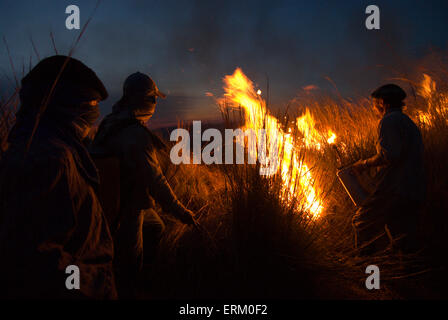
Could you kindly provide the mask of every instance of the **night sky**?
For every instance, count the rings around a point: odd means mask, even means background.
[[[351,96],[366,95],[375,87],[424,56],[431,50],[446,50],[448,41],[448,1],[262,1],[123,1],[103,0],[97,10],[73,56],[81,60],[94,70],[103,81],[110,94],[109,98],[101,104],[102,116],[109,112],[112,104],[120,97],[122,84],[127,75],[136,71],[148,73],[169,97],[160,103],[154,119],[154,127],[176,123],[178,119],[193,120],[218,118],[218,110],[213,98],[205,95],[209,91],[219,97],[222,93],[222,78],[239,66],[263,90],[269,77],[273,105],[282,106],[297,95],[302,87],[313,84],[324,90],[330,90],[331,86],[325,77],[331,77],[343,95]],[[54,54],[49,32],[53,32],[58,52],[66,55],[80,31],[65,29],[65,7],[74,3],[81,8],[81,26],[92,13],[96,1],[58,1],[50,0],[28,1],[0,0],[0,37],[6,37],[19,79],[24,63],[27,71],[31,55],[33,64],[38,60],[30,42],[32,36],[41,58]],[[6,95],[14,80],[6,49],[2,40],[0,47],[0,94]],[[381,30],[368,31],[365,27],[365,8],[370,4],[379,5],[381,12]]]

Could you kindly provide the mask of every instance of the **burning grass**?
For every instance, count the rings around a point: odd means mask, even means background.
[[[198,236],[195,232],[179,226],[174,228],[180,247],[171,254],[164,252],[173,239],[167,237],[161,248],[161,256],[171,256],[173,269],[165,275],[169,277],[174,274],[179,277],[176,282],[155,286],[157,292],[164,291],[167,297],[233,297],[237,296],[270,297],[394,298],[443,296],[443,292],[427,290],[423,293],[417,289],[422,283],[433,287],[446,264],[446,258],[439,253],[446,250],[447,213],[446,191],[447,171],[444,165],[448,159],[447,96],[427,74],[423,74],[412,89],[419,94],[408,98],[407,112],[421,128],[426,148],[425,153],[429,187],[428,198],[420,229],[424,251],[419,255],[404,255],[386,250],[369,257],[359,257],[353,246],[351,219],[355,209],[336,178],[337,168],[374,154],[378,119],[373,112],[369,99],[353,101],[322,96],[310,96],[306,99],[296,100],[291,108],[296,114],[271,115],[264,101],[240,69],[233,75],[225,78],[226,99],[219,102],[229,122],[229,108],[236,109],[243,119],[238,121],[245,128],[266,128],[269,138],[278,141],[281,160],[276,174],[268,178],[258,175],[259,167],[251,165],[229,165],[203,169],[212,172],[216,181],[214,192],[205,197],[201,194],[192,195],[190,187],[185,189],[184,198],[197,197],[197,208],[207,205],[206,213],[202,214],[201,223],[209,230],[213,240]],[[378,264],[382,271],[382,292],[368,292],[364,289],[365,267],[370,264]],[[187,284],[187,288],[175,292],[176,283]],[[188,271],[179,273],[179,256],[184,257],[180,269],[186,267]],[[202,246],[211,246],[213,242],[213,253],[207,252]],[[320,290],[318,283],[324,283],[324,289]]]
[[[445,165],[448,160],[448,93],[445,72],[421,73],[413,81],[407,80],[414,95],[408,97],[406,111],[420,127],[424,138],[428,186],[427,204],[420,223],[422,246],[427,247],[421,256],[404,256],[386,251],[362,259],[353,248],[351,218],[355,209],[336,178],[336,168],[373,155],[378,120],[372,111],[369,99],[351,100],[326,96],[313,89],[291,103],[286,114],[271,114],[261,92],[256,91],[251,82],[240,69],[225,79],[225,100],[219,100],[227,126],[267,130],[268,139],[278,142],[280,160],[278,169],[274,175],[267,177],[260,176],[258,165],[187,165],[173,166],[169,160],[169,150],[161,151],[159,155],[168,179],[183,202],[198,213],[199,221],[204,228],[202,232],[185,227],[164,214],[168,229],[160,245],[156,262],[146,267],[146,296],[154,298],[206,297],[344,298],[444,297],[434,284],[446,285],[442,272],[448,264],[444,253],[447,249],[448,213],[448,172]],[[0,134],[2,149],[6,148],[6,136],[14,121],[14,112],[17,107],[17,94],[1,103]],[[365,267],[369,264],[378,264],[382,272],[382,290],[372,293],[364,289]],[[431,288],[423,294],[416,289],[422,283]],[[238,110],[236,118],[229,116],[232,110]],[[410,278],[415,285],[410,287],[405,280]]]

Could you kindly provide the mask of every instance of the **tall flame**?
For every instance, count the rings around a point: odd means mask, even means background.
[[[335,143],[336,136],[331,130],[325,135],[320,134],[315,128],[315,121],[308,109],[304,115],[296,119],[296,126],[302,137],[300,142],[298,138],[293,136],[289,128],[287,133],[283,129],[277,118],[267,113],[266,102],[260,97],[261,91],[255,91],[254,86],[251,80],[247,78],[240,68],[237,68],[233,74],[227,76],[223,79],[225,84],[224,88],[225,92],[224,97],[221,102],[230,102],[244,109],[244,129],[251,129],[258,134],[260,129],[265,129],[267,138],[273,141],[277,141],[277,145],[280,165],[279,168],[283,185],[283,195],[284,199],[290,199],[296,194],[301,195],[300,199],[303,199],[301,205],[303,209],[314,219],[318,218],[321,214],[324,207],[315,186],[315,180],[308,166],[302,159],[300,152],[302,148],[309,148],[320,150],[322,143]]]
[[[418,92],[422,97],[429,99],[431,96],[436,90],[436,84],[434,80],[428,75],[427,74],[423,74],[423,78],[420,85]]]
[[[435,111],[441,115],[448,115],[448,94],[437,90],[436,82],[427,74],[423,73],[423,78],[421,82],[418,90],[418,94],[425,99],[428,106],[427,111],[418,110],[416,115],[419,123],[424,126],[429,127],[433,126],[434,122],[434,116],[431,114]]]

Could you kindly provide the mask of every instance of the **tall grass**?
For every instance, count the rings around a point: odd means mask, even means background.
[[[422,72],[415,79],[405,80],[412,85],[406,111],[421,129],[425,146],[425,162],[428,179],[428,191],[426,204],[419,227],[424,251],[418,256],[403,256],[387,251],[378,252],[370,257],[360,257],[353,245],[351,221],[355,208],[336,178],[337,168],[374,154],[378,119],[373,112],[369,99],[349,100],[320,93],[308,94],[292,102],[286,115],[278,115],[287,119],[293,119],[309,108],[316,122],[316,127],[322,130],[330,129],[338,135],[335,145],[324,145],[320,151],[304,150],[302,155],[312,164],[310,168],[324,205],[323,215],[316,222],[307,218],[307,212],[300,208],[302,194],[299,189],[294,199],[286,201],[282,196],[282,182],[278,175],[268,178],[259,175],[257,165],[187,165],[175,166],[170,163],[168,149],[158,154],[168,180],[183,203],[196,212],[203,231],[182,225],[159,209],[169,227],[159,246],[157,259],[146,267],[146,297],[159,298],[202,297],[338,298],[446,297],[442,288],[447,284],[443,273],[447,265],[448,200],[448,140],[446,71],[439,69],[429,73],[437,82],[437,88],[430,94],[421,94]],[[0,140],[3,152],[7,147],[6,140],[7,134],[14,122],[14,114],[18,105],[17,89],[11,97],[0,102]],[[375,292],[364,290],[365,265],[379,264],[382,274],[382,290]],[[224,117],[229,129],[241,124],[241,117],[232,118],[227,113]],[[423,283],[429,289],[423,292],[416,289]],[[421,117],[421,111],[426,112],[431,121]]]
[[[281,196],[282,182],[278,175],[268,179],[259,175],[257,167],[252,165],[190,166],[179,169],[173,184],[177,193],[194,209],[206,208],[201,217],[201,222],[212,236],[212,239],[198,235],[195,231],[174,223],[161,244],[156,270],[150,278],[154,297],[253,297],[376,298],[443,297],[445,293],[437,287],[447,263],[445,254],[447,247],[446,234],[448,230],[447,191],[448,171],[445,165],[448,159],[447,95],[443,88],[446,83],[439,83],[431,95],[423,96],[417,94],[408,98],[405,112],[420,126],[425,146],[425,164],[428,177],[428,192],[426,205],[421,217],[420,230],[422,252],[406,255],[389,250],[383,250],[367,257],[360,256],[354,246],[351,222],[355,209],[336,177],[337,168],[371,156],[375,153],[375,146],[379,117],[375,115],[369,99],[349,100],[316,94],[295,101],[291,104],[288,119],[293,119],[309,108],[315,118],[317,127],[323,130],[330,128],[338,136],[335,145],[325,145],[319,152],[307,150],[305,155],[313,164],[311,170],[325,207],[321,218],[312,222],[298,206],[300,199],[285,201]],[[380,266],[383,281],[381,292],[369,292],[364,288],[365,266],[375,264]],[[413,92],[419,92],[423,75],[414,80]],[[432,123],[427,123],[420,115],[425,111]],[[366,173],[365,180],[372,179],[374,172]],[[429,289],[423,291],[417,288],[423,285]],[[231,122],[227,127],[235,127]]]

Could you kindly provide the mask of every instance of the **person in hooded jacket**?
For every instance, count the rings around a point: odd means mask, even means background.
[[[16,122],[8,137],[8,148],[0,163],[0,271],[2,276],[0,294],[7,298],[75,298],[112,299],[117,298],[113,270],[113,241],[97,195],[99,180],[97,170],[83,142],[93,124],[99,115],[98,102],[106,99],[108,94],[102,83],[93,71],[78,60],[65,56],[52,56],[41,61],[21,80],[20,107],[16,116]],[[76,278],[76,270],[79,270],[79,287]]]
[[[119,159],[119,196],[120,200],[117,217],[111,219],[112,229],[117,231],[114,237],[116,248],[116,262],[117,286],[120,297],[131,298],[135,296],[143,264],[143,221],[149,222],[151,232],[145,233],[152,239],[145,239],[145,245],[152,247],[149,254],[153,255],[158,242],[165,228],[163,221],[154,209],[154,200],[160,204],[164,212],[171,213],[184,223],[192,225],[196,223],[193,213],[184,206],[177,198],[162,171],[157,156],[157,149],[163,147],[161,141],[145,125],[155,111],[157,98],[165,98],[164,94],[160,92],[152,79],[143,73],[137,72],[129,76],[124,82],[122,98],[113,107],[113,111],[101,123],[92,145],[91,151],[95,158],[108,157]],[[103,201],[104,205],[110,207],[106,202],[115,201],[115,197],[108,196]]]

